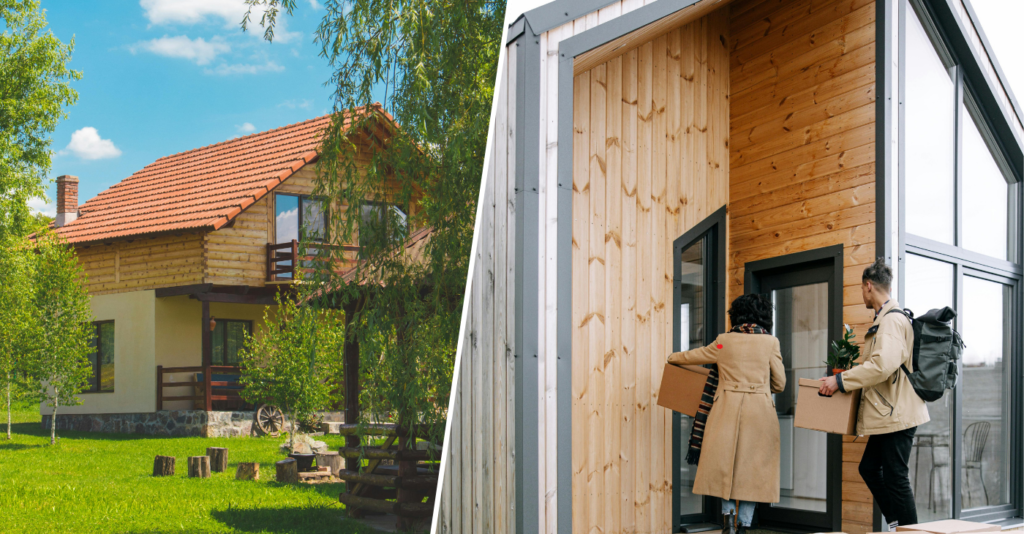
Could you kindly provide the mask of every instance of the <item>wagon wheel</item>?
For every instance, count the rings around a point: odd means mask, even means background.
[[[262,404],[257,410],[255,416],[255,420],[257,428],[261,434],[265,435],[278,436],[284,425],[284,419],[283,414],[278,407],[272,405]]]

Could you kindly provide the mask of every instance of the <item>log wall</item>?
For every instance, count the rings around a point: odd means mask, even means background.
[[[875,0],[799,0],[790,2],[739,0],[731,6],[730,78],[731,82],[730,150],[729,301],[743,293],[744,263],[837,244],[844,245],[844,322],[852,325],[861,340],[874,316],[863,306],[859,289],[861,272],[875,258]],[[852,534],[872,531],[872,499],[857,470],[864,445],[847,439],[843,451],[842,531]]]
[[[665,357],[672,351],[672,242],[728,201],[729,31],[728,9],[720,9],[577,75],[574,82],[572,356],[573,532],[670,532],[672,503],[672,412],[656,405]]]
[[[107,294],[201,283],[203,279],[204,264],[203,249],[203,234],[197,232],[163,235],[155,237],[115,241],[75,247],[77,256],[87,277],[87,289],[91,295]]]

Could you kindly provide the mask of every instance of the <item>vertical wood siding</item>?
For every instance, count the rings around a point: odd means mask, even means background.
[[[478,207],[474,254],[475,266],[471,272],[457,380],[453,385],[452,409],[449,413],[450,433],[446,441],[446,461],[437,526],[439,533],[515,532],[514,432],[515,382],[514,342],[515,328],[515,111],[515,47],[510,47],[505,69],[499,77],[497,115],[492,126],[492,155],[484,177],[482,202]]]
[[[722,9],[659,37],[574,77],[573,199],[573,416],[573,532],[669,532],[671,528],[672,413],[656,405],[665,357],[671,350],[672,241],[728,201],[729,29],[728,9]]]
[[[787,2],[740,0],[732,6],[730,53],[731,91],[730,142],[729,300],[743,293],[744,263],[836,244],[844,245],[844,322],[852,325],[861,340],[874,315],[862,305],[859,288],[861,271],[875,259],[875,0],[824,0]],[[852,534],[872,531],[872,498],[856,470],[865,444],[846,439],[843,452],[843,477],[842,531]]]

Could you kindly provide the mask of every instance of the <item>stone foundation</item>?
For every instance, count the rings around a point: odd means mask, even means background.
[[[134,434],[176,437],[198,436],[205,437],[243,437],[254,435],[253,423],[254,411],[215,411],[207,412],[203,410],[166,410],[150,413],[110,414],[57,414],[57,430]],[[344,415],[340,412],[324,412],[324,421],[342,421]],[[42,415],[42,425],[43,429],[49,429],[51,415]]]

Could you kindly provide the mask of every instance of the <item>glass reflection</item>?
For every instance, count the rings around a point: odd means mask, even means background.
[[[786,389],[775,397],[780,428],[781,478],[781,501],[773,506],[819,512],[827,512],[827,434],[794,427],[799,378],[817,379],[825,374],[826,368],[823,360],[828,348],[828,282],[774,290],[772,296],[775,307],[775,335],[779,340],[787,377]]]
[[[963,356],[962,385],[963,400],[961,429],[963,434],[962,481],[962,505],[964,509],[1009,503],[1010,441],[1010,346],[1010,319],[1011,287],[999,283],[972,277],[964,277],[964,311],[961,318],[961,333],[966,345]]]
[[[703,238],[681,252],[681,266],[680,335],[680,350],[691,350],[704,346],[706,337],[705,310],[705,269],[703,249]],[[687,464],[685,459],[693,421],[690,416],[680,415],[681,441],[679,449],[681,471],[680,486],[681,515],[702,513],[702,497],[692,492],[697,466]]]
[[[928,404],[930,422],[917,428],[910,460],[910,478],[915,497],[919,522],[951,518],[952,496],[950,457],[950,424],[953,408],[951,394],[947,393],[942,398]],[[954,307],[954,265],[911,254],[906,257],[905,289],[905,307],[920,315],[931,309],[947,306]]]
[[[1008,240],[1009,186],[1003,173],[997,164],[972,115],[968,114],[967,107],[961,105],[964,121],[962,145],[963,201],[963,230],[964,248],[1001,259],[1008,259]]]
[[[955,146],[955,89],[950,69],[937,52],[914,9],[907,9],[905,79],[905,130],[904,135],[906,232],[949,244],[954,244]]]

